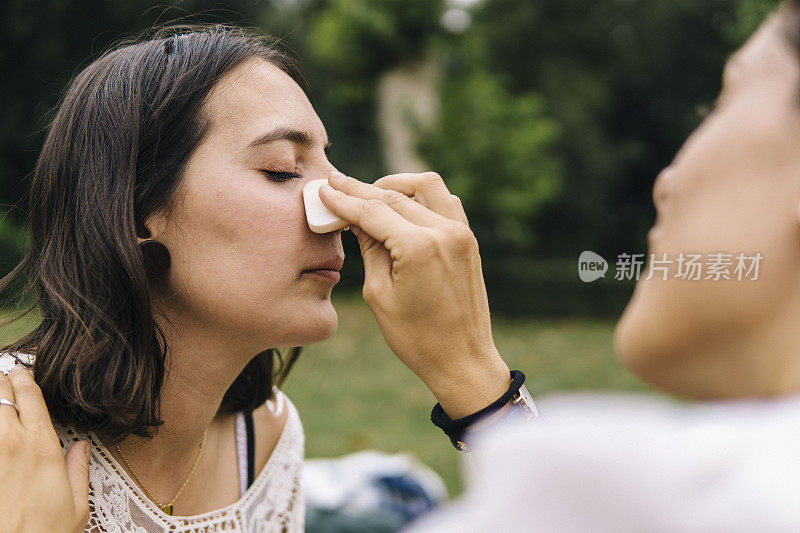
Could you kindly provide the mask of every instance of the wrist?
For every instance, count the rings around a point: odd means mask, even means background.
[[[431,421],[445,433],[456,448],[462,451],[469,451],[464,439],[467,432],[481,432],[484,427],[491,426],[499,420],[512,415],[527,421],[534,417],[539,416],[537,410],[524,385],[525,375],[520,370],[509,371],[510,382],[505,392],[496,400],[484,408],[478,411],[457,419],[451,419],[444,411],[441,405],[437,403],[431,411]]]
[[[440,375],[436,379],[426,383],[449,418],[457,419],[481,410],[496,401],[509,387],[510,373],[509,366],[498,356],[497,360],[485,365],[462,368],[458,368],[456,374]]]
[[[468,430],[471,431],[478,431],[486,427],[492,426],[496,422],[506,416],[513,406],[514,399],[510,400],[504,405],[495,411],[480,418],[475,422],[469,425]]]

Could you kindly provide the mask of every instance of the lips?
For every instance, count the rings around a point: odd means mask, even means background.
[[[313,270],[304,271],[300,276],[310,276],[321,280],[326,282],[335,284],[339,282],[341,278],[340,274],[337,270],[321,269]]]
[[[305,275],[309,275],[334,284],[340,280],[340,275],[339,271],[343,267],[344,258],[340,256],[336,256],[310,266],[301,272],[301,276]]]
[[[303,270],[303,272],[309,271],[320,270],[331,270],[338,271],[342,268],[344,261],[344,257],[339,256],[335,256],[327,259],[318,263],[311,265]]]

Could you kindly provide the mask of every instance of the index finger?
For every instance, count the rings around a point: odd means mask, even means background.
[[[430,227],[439,226],[443,222],[449,222],[446,218],[404,194],[395,190],[382,188],[343,175],[337,176],[332,175],[331,178],[336,180],[329,182],[331,186],[351,196],[357,197],[365,200],[376,199],[383,202],[416,225]]]
[[[451,193],[440,176],[434,172],[426,172],[424,173],[404,173],[385,176],[375,181],[373,185],[381,188],[394,190],[415,198],[419,202],[433,211],[447,218],[468,224],[467,218],[459,198]]]
[[[419,227],[414,224],[380,200],[374,198],[366,199],[349,195],[326,184],[321,187],[319,191],[321,199],[327,208],[337,216],[358,227],[374,239],[384,244],[388,250],[393,246],[393,241],[405,237]]]
[[[8,375],[14,389],[15,400],[20,410],[19,419],[24,427],[31,430],[42,431],[50,435],[54,438],[56,437],[48,411],[40,389],[34,380],[29,370],[24,367],[17,366]]]

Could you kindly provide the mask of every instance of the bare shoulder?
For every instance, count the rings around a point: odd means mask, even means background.
[[[256,471],[260,472],[267,462],[279,440],[287,423],[289,411],[288,400],[282,391],[276,388],[273,399],[260,406],[253,411],[253,420],[256,448]]]

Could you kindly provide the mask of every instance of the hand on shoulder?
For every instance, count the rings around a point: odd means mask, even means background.
[[[88,487],[88,456],[90,449],[88,442],[75,442],[64,456],[39,388],[28,370],[18,365],[7,374],[0,370],[0,397],[6,401],[0,406],[0,485],[10,497],[0,498],[0,513],[3,525],[16,532],[70,532],[83,531],[89,518]],[[3,358],[12,357],[4,353]]]

